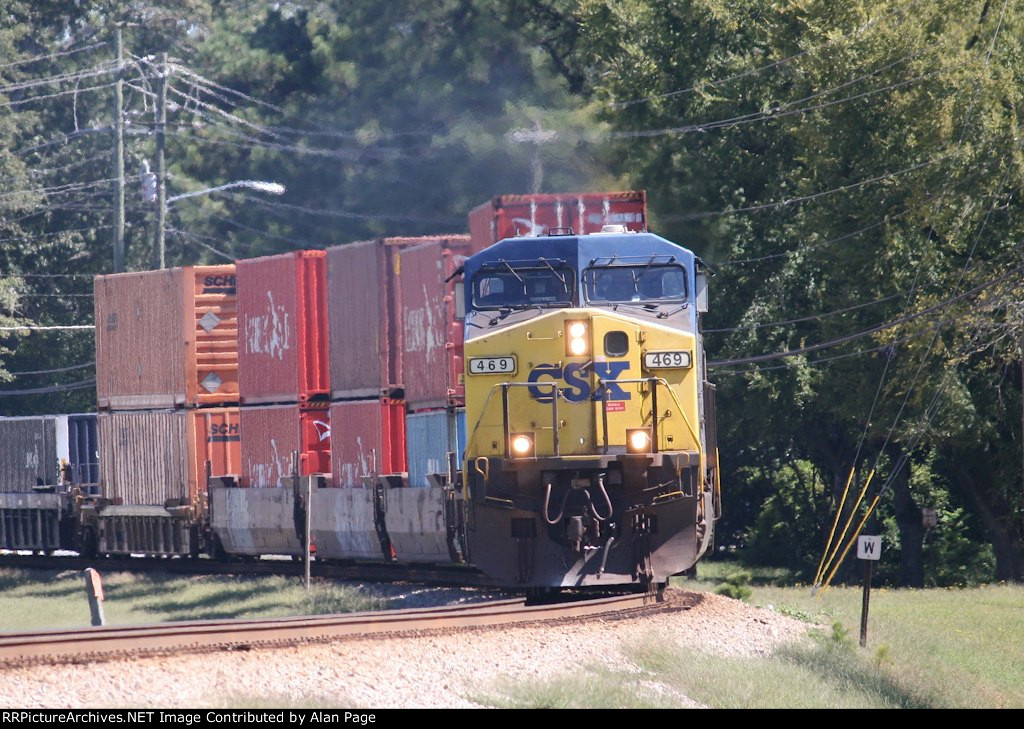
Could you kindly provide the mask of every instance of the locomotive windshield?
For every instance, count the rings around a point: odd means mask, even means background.
[[[588,303],[621,303],[626,302],[663,303],[680,303],[686,300],[687,290],[685,269],[677,264],[620,265],[594,266],[586,269],[583,274],[584,290]]]
[[[561,262],[540,261],[540,265],[534,261],[526,265],[503,262],[485,267],[474,277],[472,288],[473,309],[492,309],[538,307],[564,307],[573,305],[576,275],[573,269]]]

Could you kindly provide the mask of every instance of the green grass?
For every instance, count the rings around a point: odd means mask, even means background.
[[[314,580],[308,594],[300,580],[282,577],[176,576],[156,574],[140,575],[125,573],[102,574],[105,597],[103,608],[107,625],[210,619],[272,617],[381,609],[383,601],[358,588],[325,580]],[[89,625],[90,615],[82,576],[76,572],[59,573],[41,570],[0,570],[0,631],[79,627]]]
[[[810,640],[782,646],[768,657],[725,658],[680,647],[655,635],[641,645],[621,647],[621,670],[611,673],[606,667],[588,666],[552,681],[497,682],[490,693],[471,698],[487,706],[535,708],[590,707],[636,708],[690,705],[686,698],[705,706],[726,708],[1024,708],[1024,585],[996,585],[959,589],[901,590],[874,588],[871,599],[867,647],[858,647],[862,590],[858,587],[833,588],[818,596],[784,570],[748,569],[753,593],[745,600],[815,625]],[[735,562],[701,563],[699,580],[673,580],[674,586],[711,593],[739,569]]]
[[[966,707],[1024,707],[1024,598],[1024,586],[999,584],[970,588],[936,588],[927,590],[872,588],[866,649],[858,650],[864,661],[916,688],[919,696],[930,705]],[[753,569],[753,592],[747,602],[827,626],[839,622],[855,641],[859,640],[862,593],[861,586],[833,587],[818,595],[807,585],[794,584],[791,576],[783,571]],[[700,579],[682,583],[686,589],[713,590],[726,575],[738,569],[733,561],[701,563]]]

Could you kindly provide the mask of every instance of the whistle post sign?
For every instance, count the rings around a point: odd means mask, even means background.
[[[876,561],[880,559],[881,543],[881,536],[858,536],[857,559]]]

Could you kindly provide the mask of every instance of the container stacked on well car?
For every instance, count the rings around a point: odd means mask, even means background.
[[[213,551],[231,554],[303,554],[307,515],[311,545],[318,559],[372,559],[437,562],[451,558],[445,508],[454,514],[451,485],[411,490],[408,485],[427,485],[427,477],[410,483],[406,449],[406,393],[412,391],[418,402],[437,406],[446,422],[458,401],[451,398],[452,366],[462,366],[452,353],[461,348],[461,329],[443,324],[445,300],[442,266],[424,258],[468,243],[466,236],[442,238],[385,238],[238,262],[239,330],[239,375],[241,398],[242,473],[237,483],[226,479],[210,484],[210,517]],[[448,441],[442,438],[440,456],[424,455],[415,461],[420,473],[442,471]],[[402,271],[405,251],[419,251],[421,259]],[[417,310],[404,327],[405,295]],[[457,334],[457,345],[444,345]]]
[[[240,467],[238,363],[235,265],[227,264],[97,276],[94,283],[99,453],[99,497],[82,499],[76,540],[83,553],[186,555],[195,553],[203,546],[200,525],[207,509],[206,486],[210,474],[238,474]]]
[[[329,383],[325,297],[325,256],[322,250],[303,250],[237,261],[238,322],[237,341],[238,354],[240,470],[210,481],[207,549],[212,553],[257,555],[264,553],[300,554],[304,548],[296,529],[294,492],[298,479],[330,471],[330,426],[327,402]]]
[[[320,495],[320,504],[315,503],[313,528],[319,556],[428,562],[447,561],[457,552],[448,530],[457,516],[449,485],[428,481],[427,472],[447,473],[445,452],[453,447],[444,431],[435,454],[418,451],[420,422],[406,408],[428,402],[438,405],[447,423],[453,349],[451,335],[459,333],[446,325],[442,255],[469,245],[466,235],[417,238],[381,238],[328,248],[328,301],[331,336],[331,408],[334,442],[332,479],[340,492]]]

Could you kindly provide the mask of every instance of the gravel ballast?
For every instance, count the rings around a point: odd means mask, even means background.
[[[673,589],[670,596],[693,604],[689,609],[649,614],[642,617],[491,629],[477,629],[441,634],[348,640],[295,647],[116,660],[90,665],[66,665],[0,669],[0,705],[4,708],[257,708],[313,706],[351,708],[472,708],[474,695],[491,694],[501,682],[555,678],[594,665],[625,671],[632,669],[622,652],[631,646],[672,643],[715,656],[766,656],[779,644],[801,638],[810,626],[792,618],[721,596],[703,593],[695,598]],[[694,705],[684,697],[677,697],[679,705]]]

